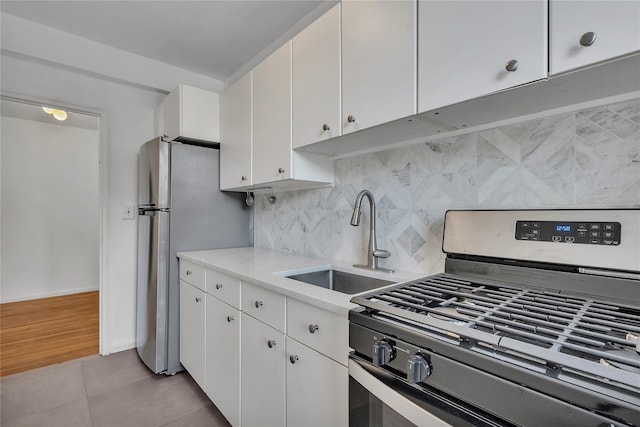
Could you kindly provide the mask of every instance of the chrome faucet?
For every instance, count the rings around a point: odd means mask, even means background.
[[[361,208],[362,201],[365,196],[369,200],[370,210],[370,234],[369,239],[367,263],[366,265],[354,264],[354,267],[391,272],[394,270],[378,267],[378,258],[387,258],[391,256],[389,251],[377,248],[376,233],[376,212],[375,201],[372,193],[367,190],[362,190],[356,197],[354,208],[350,224],[353,226],[357,226],[360,224]]]

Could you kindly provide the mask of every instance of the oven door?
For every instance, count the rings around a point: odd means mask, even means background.
[[[392,427],[426,426],[430,427],[459,426],[509,426],[509,425],[465,403],[427,388],[413,385],[402,378],[380,368],[352,354],[349,360],[349,427]]]

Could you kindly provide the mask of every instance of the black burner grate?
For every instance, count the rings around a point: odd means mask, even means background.
[[[579,296],[522,287],[482,279],[471,281],[465,277],[445,273],[389,287],[351,300],[380,314],[410,321],[412,327],[429,331],[442,331],[449,337],[454,336],[462,340],[473,341],[500,351],[539,361],[548,367],[568,369],[640,389],[640,345],[637,340],[640,335],[640,307],[613,303]]]

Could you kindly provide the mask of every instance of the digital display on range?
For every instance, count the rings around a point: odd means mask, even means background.
[[[515,226],[515,239],[522,241],[535,241],[559,243],[601,245],[616,246],[620,245],[621,237],[621,224],[618,222],[607,222],[541,221],[529,220],[531,221],[517,220]]]

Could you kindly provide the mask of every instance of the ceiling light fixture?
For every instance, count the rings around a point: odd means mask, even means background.
[[[62,110],[55,110],[53,113],[53,117],[58,120],[61,121],[62,121],[66,120],[68,116],[66,112]]]
[[[68,117],[67,111],[55,109],[49,107],[45,107],[43,106],[42,108],[44,112],[48,114],[53,115],[54,118],[60,121],[65,121]]]

